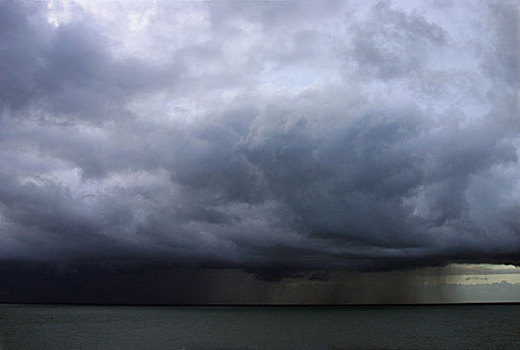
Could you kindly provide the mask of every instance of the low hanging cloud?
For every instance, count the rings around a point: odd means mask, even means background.
[[[380,269],[442,264],[450,262],[520,262],[520,148],[518,8],[514,1],[445,2],[424,0],[411,7],[395,0],[370,3],[332,1],[318,8],[310,2],[230,2],[134,3],[116,7],[115,2],[5,2],[0,5],[0,111],[0,258],[5,261],[89,261],[97,263],[142,265],[153,264],[198,267],[234,267],[254,271],[281,269]]]

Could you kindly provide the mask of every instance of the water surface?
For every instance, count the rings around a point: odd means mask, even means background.
[[[520,304],[484,305],[381,306],[331,307],[182,307],[25,305],[5,304],[0,306],[2,317],[0,321],[1,346],[5,349],[182,349],[190,350],[215,349],[300,349],[520,349]]]

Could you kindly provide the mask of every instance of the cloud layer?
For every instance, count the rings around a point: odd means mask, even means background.
[[[302,2],[129,2],[3,2],[0,7],[0,256],[1,260],[87,261],[111,264],[160,264],[213,267],[236,267],[251,270],[290,268],[372,269],[441,264],[451,261],[520,263],[520,213],[519,10],[514,1],[462,1],[454,4],[427,0],[410,5],[406,1],[363,3],[354,1]]]

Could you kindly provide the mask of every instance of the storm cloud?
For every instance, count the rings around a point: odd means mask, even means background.
[[[117,2],[5,1],[0,6],[0,255],[1,261],[88,262],[95,264],[139,266],[145,265],[244,269],[248,271],[327,269],[367,270],[446,264],[450,262],[499,262],[520,264],[520,117],[518,97],[520,74],[519,8],[515,1],[462,1],[454,3],[426,0],[421,2],[291,1],[239,2]]]

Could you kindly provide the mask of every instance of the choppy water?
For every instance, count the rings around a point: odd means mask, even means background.
[[[418,349],[520,349],[520,305],[457,305],[435,306],[405,306],[333,307],[134,307],[112,306],[57,306],[0,304],[0,345],[4,349],[233,349]]]

